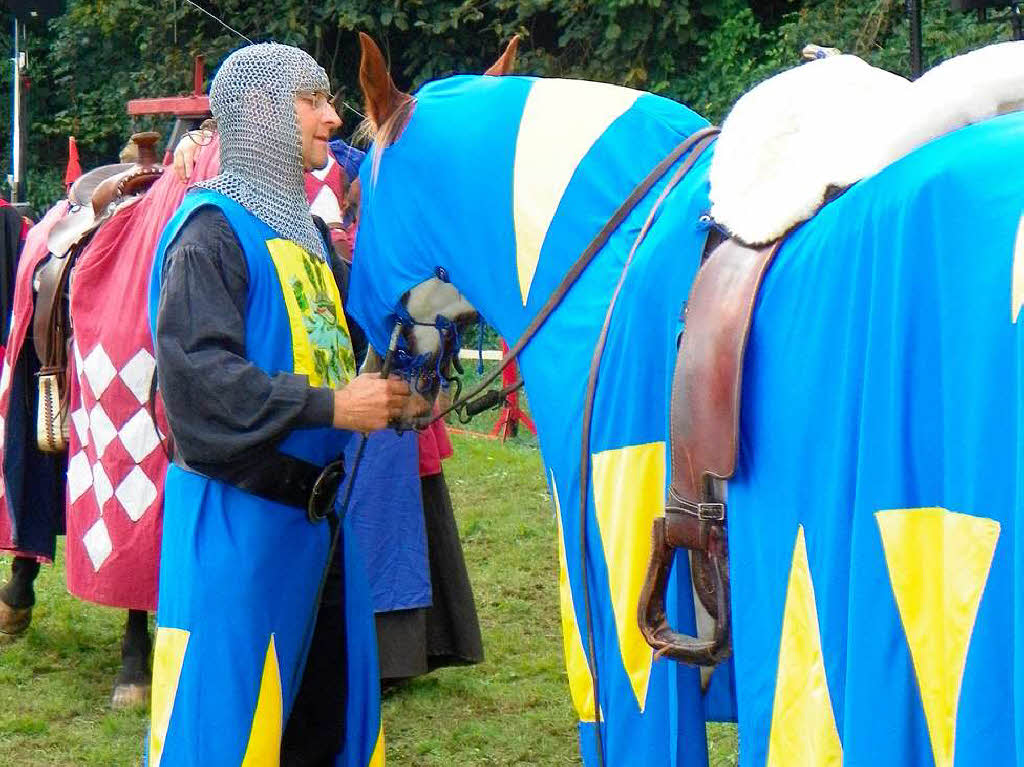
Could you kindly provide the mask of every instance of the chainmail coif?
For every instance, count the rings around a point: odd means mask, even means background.
[[[292,240],[312,254],[326,258],[323,241],[313,222],[305,190],[301,138],[294,101],[297,92],[331,93],[327,73],[308,54],[294,47],[272,43],[260,43],[239,49],[225,59],[211,85],[210,102],[220,139],[220,174],[196,186],[218,192],[236,201],[286,239]]]

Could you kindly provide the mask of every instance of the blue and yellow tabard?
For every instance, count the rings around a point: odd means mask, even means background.
[[[153,672],[152,722],[147,751],[150,767],[181,765],[278,765],[282,735],[301,680],[316,595],[329,553],[329,526],[310,524],[302,511],[249,494],[223,482],[170,465],[166,481],[160,588]],[[338,387],[354,376],[354,356],[339,292],[329,264],[279,235],[239,205],[215,191],[189,194],[166,228],[158,246],[150,292],[150,324],[155,328],[165,251],[192,214],[206,205],[218,208],[229,222],[245,253],[248,276],[245,328],[245,357],[272,376],[283,371],[307,376],[312,386]],[[375,635],[362,555],[344,534],[346,632],[348,649],[348,709],[345,744],[335,765],[353,767],[383,764],[383,736],[380,721]],[[283,452],[322,466],[342,453],[351,433],[328,428],[306,428],[294,430],[277,448]]]

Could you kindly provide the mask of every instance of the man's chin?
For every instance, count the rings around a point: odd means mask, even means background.
[[[304,169],[309,172],[322,170],[328,165],[328,157],[326,153],[322,156],[307,158],[304,159]]]

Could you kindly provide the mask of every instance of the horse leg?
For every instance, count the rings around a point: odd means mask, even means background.
[[[148,629],[148,613],[142,610],[129,610],[122,642],[122,664],[115,681],[115,685],[111,701],[112,708],[119,709],[143,707],[148,706],[151,687],[151,673],[149,663],[152,644]]]
[[[25,557],[15,557],[12,562],[10,580],[0,590],[0,638],[18,636],[26,631],[31,621],[32,608],[35,602],[35,595],[33,585],[40,568],[39,562],[35,558]]]

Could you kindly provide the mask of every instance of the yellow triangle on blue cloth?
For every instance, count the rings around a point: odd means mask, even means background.
[[[523,110],[516,145],[513,186],[513,210],[518,278],[523,305],[526,304],[545,238],[559,204],[578,166],[595,142],[615,119],[627,111],[641,94],[637,91],[607,84],[577,80],[546,79],[533,82]]]
[[[153,661],[151,703],[151,724],[149,737],[148,762],[151,767],[159,767],[162,756],[189,638],[190,632],[182,629],[166,627],[158,627],[156,632]]]
[[[607,565],[611,599],[622,661],[640,710],[644,711],[654,653],[640,631],[637,618],[637,607],[650,559],[653,521],[664,513],[665,473],[665,442],[654,442],[594,453],[592,457],[595,508]]]
[[[279,767],[281,742],[283,733],[283,702],[282,689],[274,635],[271,634],[266,654],[259,692],[248,743],[241,767]]]
[[[997,521],[933,507],[879,511],[876,515],[892,587],[910,650],[927,723],[936,767],[952,767],[955,748],[956,718],[962,680],[976,616],[987,580],[1000,531]]]
[[[785,603],[767,761],[768,767],[787,767],[794,765],[812,767],[841,767],[843,756],[842,744],[838,732],[826,677],[813,584],[810,572],[803,526],[798,526]]]
[[[376,743],[367,767],[385,767],[385,753],[386,751],[384,731],[382,722],[379,729]]]
[[[595,713],[593,679],[583,646],[581,634],[577,619],[568,573],[561,507],[555,476],[552,470],[551,475],[551,485],[554,501],[558,531],[559,577],[560,612],[564,654],[571,698],[580,721],[587,722],[596,722]]]

